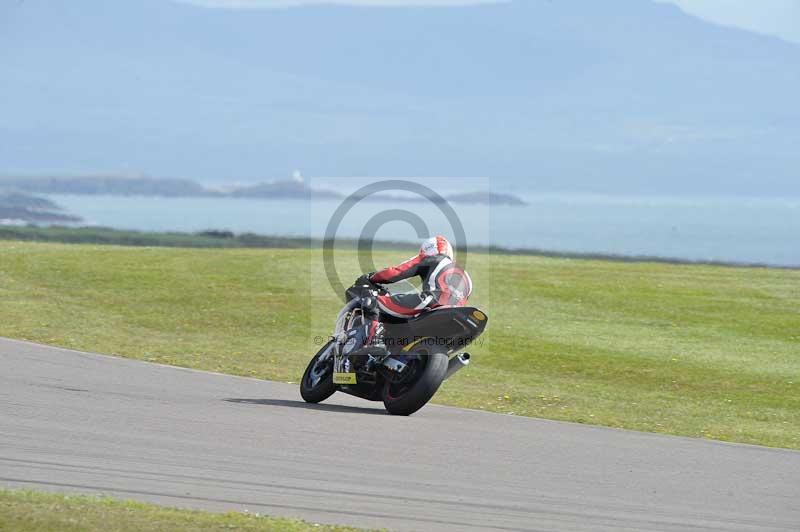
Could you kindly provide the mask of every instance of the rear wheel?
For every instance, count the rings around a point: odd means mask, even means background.
[[[333,354],[329,352],[333,347],[333,341],[330,341],[313,357],[305,371],[300,384],[300,390],[302,398],[307,402],[312,403],[318,403],[328,398],[336,391],[336,387],[333,381],[333,365],[334,359]],[[321,359],[326,355],[326,359]]]
[[[433,353],[429,355],[421,355],[408,361],[407,375],[399,381],[395,382],[387,381],[384,386],[382,395],[385,408],[390,414],[407,416],[412,414],[424,406],[434,395],[444,379],[447,370],[449,359],[444,353]]]

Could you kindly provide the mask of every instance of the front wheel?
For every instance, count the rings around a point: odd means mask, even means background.
[[[318,403],[328,398],[336,391],[336,387],[333,381],[333,365],[334,359],[333,354],[328,352],[333,348],[333,340],[331,340],[312,358],[305,371],[300,384],[300,390],[302,398],[307,402],[312,403]],[[321,357],[328,355],[324,360]]]
[[[406,416],[410,415],[422,408],[434,395],[443,381],[448,367],[449,360],[447,355],[442,353],[433,353],[429,355],[423,355],[410,361],[408,370],[410,370],[408,377],[402,381],[394,383],[387,381],[383,389],[383,400],[385,408],[390,414]]]

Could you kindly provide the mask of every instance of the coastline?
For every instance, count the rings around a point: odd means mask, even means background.
[[[70,227],[53,225],[48,227],[9,225],[0,225],[0,240],[13,241],[132,246],[137,247],[213,248],[292,249],[304,249],[321,247],[327,241],[317,238],[277,235],[265,235],[253,233],[236,233],[220,230],[209,230],[198,232],[155,232],[124,230],[101,227]],[[575,252],[528,248],[515,248],[496,246],[475,245],[468,248],[469,253],[529,256],[558,259],[631,263],[646,263],[695,266],[699,265],[747,269],[800,270],[800,265],[780,265],[767,263],[711,260],[696,260],[654,255],[627,255],[593,252]],[[401,249],[406,251],[417,246],[416,242],[404,241],[376,240],[373,244],[376,249]],[[335,247],[356,248],[358,239],[348,238],[336,238]]]

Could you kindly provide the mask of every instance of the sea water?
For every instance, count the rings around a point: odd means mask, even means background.
[[[460,204],[453,205],[469,245],[487,245],[510,248],[530,248],[549,251],[661,257],[687,260],[756,263],[786,266],[800,266],[800,198],[612,196],[568,194],[522,194],[528,205],[519,207]],[[287,199],[171,198],[52,195],[52,199],[71,213],[82,217],[87,224],[123,229],[192,232],[214,229],[270,235],[322,237],[333,230],[331,218],[342,203],[339,199],[316,199],[311,202]],[[453,236],[453,220],[443,215],[439,206],[426,203],[402,202],[392,204],[361,202],[348,211],[336,228],[336,237],[359,238],[367,221],[388,211],[407,210],[426,222],[429,232]],[[381,240],[414,241],[419,237],[409,224],[401,221],[389,221],[379,227],[374,237]]]

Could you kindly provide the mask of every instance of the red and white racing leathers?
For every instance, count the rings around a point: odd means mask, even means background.
[[[468,274],[445,254],[426,255],[422,250],[419,254],[396,266],[390,267],[372,274],[369,279],[376,284],[388,284],[416,276],[422,277],[421,293],[385,295],[377,297],[379,310],[393,317],[404,318],[416,316],[425,309],[443,306],[464,306],[472,291],[472,283]]]

